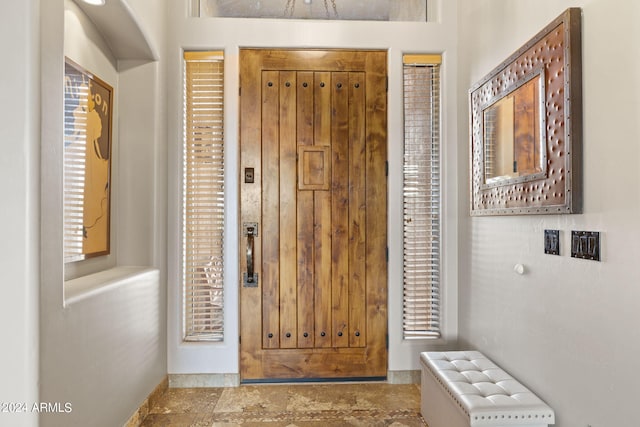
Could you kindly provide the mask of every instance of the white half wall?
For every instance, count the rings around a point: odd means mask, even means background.
[[[640,310],[640,271],[636,268],[640,255],[640,246],[635,244],[640,237],[640,84],[637,77],[640,73],[640,3],[634,0],[522,0],[460,0],[459,162],[460,280],[460,334],[462,347],[480,350],[529,387],[556,410],[557,427],[630,427],[638,425],[637,406],[639,372],[634,369],[640,349]],[[468,104],[466,90],[569,7],[581,7],[583,11],[583,136],[584,204],[583,215],[565,215],[470,218],[468,196]],[[602,263],[570,258],[570,230],[601,231]],[[561,233],[561,256],[544,255],[543,229],[559,229]],[[519,263],[525,266],[526,273],[520,277],[512,268]]]

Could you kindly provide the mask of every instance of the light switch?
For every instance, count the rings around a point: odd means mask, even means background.
[[[600,261],[600,232],[580,231],[571,231],[571,257],[591,260]]]
[[[544,250],[545,254],[560,255],[560,241],[559,234],[560,234],[559,230],[552,230],[544,229]]]

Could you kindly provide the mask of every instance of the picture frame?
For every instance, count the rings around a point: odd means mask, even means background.
[[[470,215],[475,216],[498,215],[580,213],[582,209],[582,169],[581,165],[582,123],[581,8],[569,8],[513,54],[495,68],[469,90],[470,114]]]
[[[110,254],[111,202],[111,165],[112,141],[113,87],[69,58],[65,57],[64,85],[64,259],[66,263]]]

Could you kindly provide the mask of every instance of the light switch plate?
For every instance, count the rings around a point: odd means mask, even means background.
[[[552,230],[544,229],[544,250],[545,254],[560,255],[560,230]]]
[[[601,260],[600,239],[600,233],[591,231],[571,231],[571,257],[599,261]]]

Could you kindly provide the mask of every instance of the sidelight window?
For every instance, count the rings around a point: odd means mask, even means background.
[[[182,204],[183,210],[182,236],[183,267],[184,341],[222,341],[224,337],[223,245],[224,223],[224,154],[223,131],[223,76],[224,61],[222,52],[184,52],[184,151]]]
[[[405,339],[440,337],[440,261],[441,205],[440,146],[440,69],[441,57],[437,55],[405,55],[403,59],[404,109],[403,201],[403,335]]]

